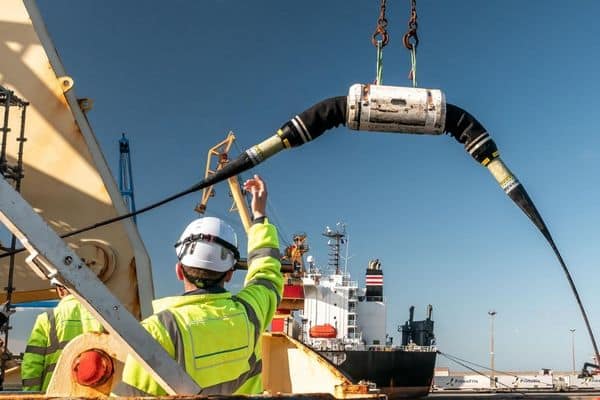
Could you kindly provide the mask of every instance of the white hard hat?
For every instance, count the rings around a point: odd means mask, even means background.
[[[175,245],[177,255],[180,262],[185,266],[210,270],[220,272],[231,270],[239,258],[239,252],[237,248],[237,237],[232,227],[218,218],[212,217],[205,217],[195,220],[186,227],[179,240]]]

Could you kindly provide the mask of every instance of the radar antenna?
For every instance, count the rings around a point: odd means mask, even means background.
[[[332,230],[328,225],[322,235],[329,238],[328,243],[329,250],[328,257],[329,255],[328,266],[334,269],[336,275],[340,275],[340,246],[345,243],[346,232],[345,228],[345,224],[337,224],[338,229]]]

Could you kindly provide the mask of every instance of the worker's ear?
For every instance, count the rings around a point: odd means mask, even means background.
[[[183,281],[184,279],[182,264],[179,262],[177,262],[175,268],[176,273],[178,280]]]
[[[228,271],[227,272],[224,279],[225,282],[229,282],[232,278],[234,270],[233,269]]]

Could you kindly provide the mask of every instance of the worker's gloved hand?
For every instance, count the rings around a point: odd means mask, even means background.
[[[14,313],[16,311],[10,307],[8,303],[8,301],[4,302],[4,303],[0,304],[0,327],[4,325],[8,320],[10,315]]]

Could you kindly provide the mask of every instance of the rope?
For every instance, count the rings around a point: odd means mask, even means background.
[[[382,85],[383,83],[383,48],[382,41],[378,39],[377,44],[377,48],[376,55],[377,53],[376,66],[376,75],[375,84],[378,85]]]
[[[461,359],[461,358],[444,353],[438,350],[437,353],[467,369],[477,374],[486,378],[490,378],[489,376],[467,365],[466,363],[472,364],[479,367],[487,370],[491,370],[490,368],[465,360]],[[496,384],[499,384],[510,390],[511,392],[519,394],[524,397],[527,397],[527,394],[521,391],[512,388],[505,384],[501,382],[496,381]],[[495,372],[514,377],[518,377],[519,376],[502,371],[494,370]]]
[[[446,357],[452,361],[453,361],[460,364],[459,361],[470,364],[483,369],[486,370],[491,371],[491,368],[485,366],[477,363],[462,359],[456,356],[447,354],[442,352],[438,350],[438,354],[439,354]],[[494,372],[497,373],[514,377],[518,377],[518,376],[507,372],[494,369]],[[477,372],[477,373],[481,375],[481,373]],[[462,363],[461,366],[463,366]]]
[[[274,225],[278,227],[277,232],[281,243],[282,243],[287,247],[291,245],[290,241],[285,238],[288,237],[292,237],[290,234],[289,236],[280,221],[275,211],[275,209],[272,205],[268,204],[267,205],[267,209],[270,216],[271,214]]]
[[[413,81],[412,82],[413,87],[417,87],[417,81],[416,77],[417,69],[416,52],[416,48],[414,45],[413,47],[410,51],[411,57],[411,69],[409,73],[408,79]]]

